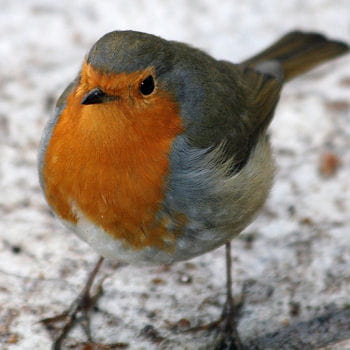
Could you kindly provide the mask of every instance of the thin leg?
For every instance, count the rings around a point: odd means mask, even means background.
[[[227,296],[226,303],[232,305],[233,305],[232,285],[232,266],[231,247],[231,242],[227,242],[225,246],[226,260],[226,288]]]
[[[221,316],[219,319],[210,323],[188,329],[186,332],[190,332],[216,329],[218,334],[214,344],[214,350],[244,350],[237,329],[237,318],[238,316],[232,293],[232,270],[231,247],[231,243],[227,242],[225,247],[226,257],[226,299]]]
[[[218,330],[218,335],[216,343],[216,349],[242,350],[243,348],[237,329],[237,312],[233,297],[232,290],[232,268],[231,247],[231,243],[227,242],[225,246],[226,258],[226,300],[221,318],[221,329]]]
[[[95,304],[98,298],[102,293],[102,284],[103,280],[100,282],[97,288],[97,292],[93,295],[91,295],[91,289],[97,274],[105,258],[100,257],[93,269],[89,275],[86,283],[83,289],[76,299],[72,303],[67,311],[60,315],[44,319],[41,321],[46,327],[50,329],[52,324],[59,321],[64,320],[65,322],[63,326],[59,331],[55,338],[52,348],[54,350],[60,350],[62,342],[69,332],[79,319],[77,316],[81,311],[82,315],[83,327],[89,341],[91,339],[89,317],[88,313]]]

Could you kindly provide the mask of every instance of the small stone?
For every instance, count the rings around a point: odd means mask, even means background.
[[[191,322],[187,319],[183,318],[181,319],[177,322],[177,326],[182,329],[190,328],[191,324]]]
[[[11,248],[11,249],[14,254],[18,254],[21,253],[22,249],[21,247],[17,245],[13,245]]]
[[[346,100],[336,100],[334,101],[330,101],[326,103],[326,106],[329,110],[337,112],[342,112],[348,110],[350,107],[350,103]]]
[[[350,78],[349,76],[345,76],[347,77],[344,77],[340,80],[339,85],[343,87],[350,87]]]
[[[19,334],[13,333],[9,335],[7,339],[7,343],[10,344],[15,344],[17,343],[19,339],[18,335]]]
[[[281,325],[284,327],[286,327],[290,325],[290,321],[288,319],[284,319],[281,321]]]
[[[319,165],[319,171],[322,176],[326,177],[330,177],[335,175],[341,163],[339,157],[335,154],[333,152],[327,151],[322,154],[320,158]]]
[[[292,301],[289,304],[289,312],[291,316],[295,317],[299,316],[300,312],[300,304],[298,302]]]
[[[192,281],[192,276],[188,275],[190,274],[181,273],[180,275],[179,273],[178,282],[181,284],[190,284]]]
[[[309,217],[304,217],[300,219],[300,224],[307,226],[312,226],[313,224],[313,220]]]
[[[166,325],[166,328],[174,332],[181,331],[182,331],[191,327],[191,323],[188,319],[184,318],[183,318],[179,320],[175,322],[174,322],[167,320],[165,321]]]
[[[167,283],[161,278],[155,277],[157,278],[154,278],[151,280],[152,284],[157,285],[164,285]]]
[[[158,331],[151,325],[147,325],[141,330],[140,335],[146,338],[155,343],[159,343],[164,340],[164,339],[165,338],[160,336]]]
[[[251,233],[246,233],[241,235],[240,238],[244,243],[244,248],[248,250],[253,248],[253,244],[257,238],[257,233],[253,232],[249,232]]]

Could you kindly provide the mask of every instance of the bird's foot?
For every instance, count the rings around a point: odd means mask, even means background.
[[[98,299],[103,293],[102,282],[103,284],[104,278],[100,281],[95,289],[95,293],[91,295],[91,288],[95,277],[102,263],[103,259],[101,258],[96,265],[94,269],[89,276],[89,278],[85,286],[81,292],[66,311],[59,315],[43,319],[40,321],[48,330],[52,335],[54,340],[52,346],[52,350],[60,350],[62,343],[72,328],[78,323],[81,325],[87,337],[88,341],[92,340],[90,325],[90,313],[93,307],[95,306]]]
[[[234,302],[226,302],[221,316],[218,322],[216,327],[217,333],[214,343],[214,350],[244,350],[237,328],[238,319],[237,314],[237,310],[233,303]]]
[[[225,303],[225,304],[220,318],[212,322],[187,329],[185,332],[210,331],[216,330],[216,335],[213,346],[213,349],[218,350],[245,350],[240,339],[237,329],[238,314],[239,310],[242,306],[241,302],[236,306],[231,299]]]

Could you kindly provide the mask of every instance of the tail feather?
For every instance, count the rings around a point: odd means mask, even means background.
[[[285,35],[275,43],[260,53],[242,63],[243,65],[257,69],[264,72],[264,67],[268,66],[272,67],[274,65],[265,65],[267,61],[277,62],[282,66],[283,76],[283,80],[287,81],[305,72],[322,63],[337,57],[349,51],[349,46],[345,43],[339,41],[331,40],[321,34],[315,33],[306,33],[298,31],[294,31]],[[265,72],[274,75],[273,72],[267,71]]]

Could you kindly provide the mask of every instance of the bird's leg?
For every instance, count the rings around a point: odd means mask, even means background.
[[[188,332],[217,329],[218,334],[215,341],[214,349],[219,350],[244,350],[237,330],[237,321],[238,317],[237,308],[234,301],[232,293],[232,270],[231,247],[231,243],[227,242],[225,247],[226,257],[225,259],[226,263],[226,301],[221,315],[219,319],[210,323],[190,328],[185,331]]]
[[[216,344],[215,349],[220,350],[228,349],[233,350],[242,350],[243,348],[237,329],[237,321],[238,317],[236,305],[235,305],[232,293],[232,268],[231,247],[231,243],[227,242],[225,246],[226,256],[226,294],[227,292],[226,300],[222,314],[219,320],[218,329],[218,336],[216,340]]]
[[[76,323],[81,320],[83,328],[89,341],[91,340],[89,313],[102,293],[102,288],[103,278],[99,283],[95,294],[91,296],[91,289],[97,274],[103,262],[104,258],[100,257],[98,261],[89,275],[86,283],[82,291],[65,312],[60,315],[40,320],[45,325],[47,329],[52,330],[52,324],[62,321],[64,324],[59,330],[58,334],[54,336],[54,342],[52,348],[53,350],[57,350],[61,349],[61,344],[69,332]],[[77,316],[81,313],[81,317]]]

